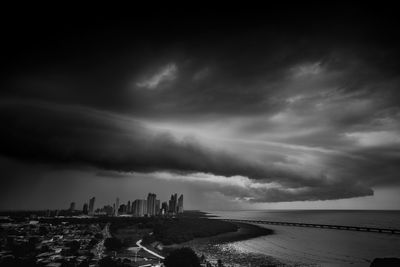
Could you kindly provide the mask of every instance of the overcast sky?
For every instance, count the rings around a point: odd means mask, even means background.
[[[164,201],[174,192],[185,194],[185,208],[195,209],[292,208],[351,208],[396,209],[400,200],[400,70],[398,18],[392,7],[336,6],[277,6],[254,10],[229,10],[221,9],[191,12],[179,9],[145,12],[139,7],[124,13],[84,11],[62,14],[60,9],[50,13],[18,12],[2,20],[3,41],[0,104],[1,137],[0,158],[0,209],[65,208],[74,200],[79,207],[92,196],[96,196],[98,206],[110,203],[118,196],[123,202],[145,197],[148,192],[154,192]]]

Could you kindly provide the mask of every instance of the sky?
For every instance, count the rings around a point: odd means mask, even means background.
[[[184,194],[185,208],[209,210],[240,209],[398,209],[400,201],[400,74],[398,17],[392,6],[344,5],[332,4],[328,5],[277,5],[261,8],[207,8],[170,7],[153,10],[138,6],[132,9],[95,9],[55,8],[53,12],[13,9],[1,22],[4,45],[1,64],[0,119],[2,126],[0,137],[0,209],[46,209],[67,208],[73,200],[79,207],[94,195],[98,207],[111,203],[118,197],[124,202],[146,197],[148,192],[153,192],[164,201],[173,193]]]

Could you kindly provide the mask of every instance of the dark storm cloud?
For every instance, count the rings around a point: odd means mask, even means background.
[[[297,6],[291,9],[265,10],[244,21],[235,13],[226,18],[201,14],[192,17],[178,12],[177,16],[155,14],[144,17],[135,10],[135,15],[89,19],[85,13],[74,18],[54,15],[27,23],[27,18],[16,26],[16,31],[5,32],[9,52],[4,61],[1,86],[0,118],[2,123],[0,154],[26,162],[66,165],[70,168],[89,165],[99,169],[120,172],[172,172],[183,177],[205,190],[217,191],[228,196],[260,202],[337,199],[371,195],[373,186],[398,184],[400,130],[399,119],[399,40],[397,31],[391,25],[398,20],[392,9],[366,11],[358,6],[333,6],[329,8]],[[205,145],[194,138],[178,138],[178,132],[183,128],[201,140],[202,136],[215,138],[214,143]],[[205,173],[220,183],[189,179],[195,173]],[[235,176],[244,176],[246,186],[231,186]],[[214,144],[228,149],[211,148]],[[231,180],[217,179],[219,175]],[[268,183],[278,184],[269,188]]]
[[[1,152],[3,156],[11,157],[29,162],[33,162],[74,165],[88,165],[102,169],[129,172],[134,171],[151,172],[161,170],[166,170],[176,172],[207,172],[225,176],[242,175],[257,179],[275,179],[274,177],[281,177],[281,182],[295,186],[305,183],[320,183],[316,181],[301,181],[302,176],[238,157],[222,151],[216,151],[201,145],[195,139],[188,139],[178,140],[167,132],[162,132],[145,127],[141,123],[128,118],[80,107],[62,106],[43,103],[16,103],[12,101],[0,105],[0,116],[5,129],[1,132],[2,147]]]
[[[328,164],[338,174],[336,175],[344,178],[342,179],[352,180],[356,179],[366,186],[397,186],[400,184],[400,180],[398,175],[400,171],[400,148],[398,144],[392,144],[389,146],[358,148],[357,151],[353,151],[353,155],[357,156],[356,159],[349,161],[339,157],[334,157],[330,158]]]
[[[303,188],[296,190],[288,190],[283,188],[247,189],[238,189],[230,190],[225,188],[220,190],[224,194],[232,197],[236,197],[242,200],[247,200],[253,202],[278,202],[301,201],[331,200],[369,196],[373,195],[373,190],[370,188],[361,184],[355,184],[351,183],[341,183],[318,187],[318,186],[307,188]]]
[[[333,48],[330,43],[313,38],[307,39],[299,43],[273,34],[262,38],[259,42],[250,46],[235,36],[228,36],[223,42],[219,39],[211,45],[203,43],[194,49],[189,44],[172,46],[170,52],[159,49],[152,53],[148,51],[144,53],[140,50],[152,50],[144,47],[133,47],[131,53],[123,51],[111,58],[104,58],[103,54],[94,55],[97,64],[92,67],[93,62],[83,68],[79,61],[19,73],[12,81],[8,81],[4,87],[3,94],[9,97],[29,97],[62,104],[73,104],[77,103],[95,108],[147,117],[178,117],[185,118],[194,116],[203,117],[224,117],[234,115],[249,115],[273,113],[287,106],[286,99],[294,93],[290,88],[286,89],[291,78],[290,69],[299,65],[318,62],[329,71],[342,73],[339,77],[333,77],[328,81],[310,86],[339,86],[346,92],[367,90],[368,96],[380,90],[379,85],[374,88],[367,88],[367,84],[376,84],[387,79],[392,81],[393,75],[372,64],[386,60],[388,67],[397,61],[398,55],[391,53],[382,55],[379,47],[373,46],[361,49],[355,45],[347,49]],[[175,77],[148,90],[139,84],[146,82],[165,66],[176,66]],[[297,83],[296,91],[300,94],[310,89],[307,81]],[[251,39],[257,40],[262,32],[246,33],[249,38],[240,37],[252,43]],[[342,119],[338,118],[338,123],[352,123],[352,116]],[[234,47],[226,47],[224,42],[235,43]],[[394,88],[390,92],[395,97],[399,98]],[[300,111],[307,112],[307,106]],[[358,116],[365,118],[364,113]],[[358,55],[353,54],[358,51]]]
[[[211,174],[197,173],[185,175],[173,175],[165,173],[156,173],[152,175],[158,179],[172,181],[177,181],[193,185],[199,190],[206,192],[218,192],[233,199],[255,203],[272,202],[307,201],[341,199],[373,195],[373,190],[361,183],[355,182],[351,180],[345,181],[332,181],[318,184],[316,183],[312,186],[303,185],[302,187],[293,188],[281,185],[277,183],[264,180],[254,180],[241,176],[234,176],[230,177],[218,176]]]
[[[3,92],[10,97],[31,97],[64,104],[79,104],[93,107],[143,116],[197,116],[263,113],[269,110],[273,112],[283,107],[282,82],[286,77],[288,68],[297,64],[319,61],[333,69],[350,70],[344,81],[346,90],[361,88],[360,83],[367,83],[379,73],[381,80],[388,77],[399,64],[395,42],[388,42],[390,30],[383,27],[392,22],[391,12],[380,17],[373,16],[360,7],[349,5],[345,8],[331,4],[329,13],[325,7],[296,5],[295,8],[280,7],[274,12],[267,10],[244,20],[237,19],[239,14],[233,13],[227,19],[216,15],[205,18],[201,13],[192,17],[180,13],[175,17],[155,13],[145,20],[139,14],[128,16],[121,15],[120,19],[96,17],[92,19],[85,19],[84,11],[72,21],[62,16],[48,15],[56,23],[52,24],[37,19],[20,26],[32,40],[8,38],[22,48],[14,58],[10,57],[11,66],[18,63],[18,68],[6,68],[12,74],[7,76]],[[178,67],[177,78],[161,90],[146,91],[135,88],[135,84],[161,67],[173,63]],[[194,79],[204,69],[210,70],[202,79]],[[36,27],[38,36],[32,34],[28,27]],[[364,67],[373,65],[378,71]],[[159,15],[159,20],[151,20]]]
[[[285,163],[281,157],[274,157],[274,162],[265,162],[246,160],[241,153],[240,157],[224,152],[214,150],[200,144],[193,139],[178,140],[168,133],[149,129],[141,123],[128,118],[80,107],[54,105],[43,103],[21,103],[10,101],[1,105],[1,119],[5,127],[1,134],[2,146],[1,155],[32,163],[43,163],[59,165],[71,168],[82,166],[93,166],[100,169],[122,172],[147,172],[166,171],[189,176],[194,173],[207,173],[227,177],[224,182],[211,185],[200,180],[193,182],[201,188],[218,191],[228,196],[233,196],[240,199],[248,199],[255,202],[270,202],[346,198],[373,194],[371,189],[360,183],[361,179],[366,184],[375,185],[374,179],[365,177],[358,179],[351,175],[340,175],[331,181],[323,177],[310,177],[303,173],[273,166],[277,163]],[[236,186],[229,177],[239,175],[247,177],[249,186]],[[251,185],[259,180],[261,185],[273,182],[279,184],[278,188],[259,187]],[[364,172],[355,170],[350,173],[360,175]],[[338,167],[338,169],[350,170],[349,166],[345,167]],[[109,177],[114,177],[114,175],[105,174]]]

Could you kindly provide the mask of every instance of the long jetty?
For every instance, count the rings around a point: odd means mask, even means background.
[[[262,224],[275,225],[288,226],[301,227],[316,228],[325,229],[346,230],[350,231],[373,232],[378,233],[395,234],[400,234],[400,229],[378,228],[369,227],[351,226],[338,225],[320,224],[301,223],[287,222],[272,221],[258,220],[253,220],[233,219],[221,219],[225,221],[236,222],[251,223]]]

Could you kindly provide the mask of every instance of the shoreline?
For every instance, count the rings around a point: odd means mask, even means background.
[[[273,230],[268,228],[249,223],[237,222],[231,222],[240,228],[235,232],[230,232],[218,235],[213,237],[212,236],[208,238],[214,238],[222,243],[233,242],[241,241],[262,236],[275,234]],[[217,220],[221,220],[218,216],[202,211],[198,211],[201,213],[207,218],[213,218]]]
[[[240,222],[230,222],[238,227],[237,231],[232,232],[228,232],[206,237],[200,237],[181,243],[177,243],[169,245],[165,245],[164,248],[168,250],[171,249],[181,247],[187,245],[193,245],[193,243],[202,243],[206,242],[212,244],[222,244],[226,243],[237,242],[259,237],[274,234],[274,230],[267,228],[258,226],[253,224]],[[195,211],[196,215],[203,218],[207,218],[211,220],[221,220],[216,216],[205,212],[199,211]]]
[[[243,266],[247,266],[250,261],[257,266],[265,265],[270,266],[287,266],[279,260],[270,256],[258,253],[238,251],[235,248],[237,242],[245,241],[264,236],[273,235],[274,230],[247,223],[231,222],[237,226],[238,230],[234,232],[229,232],[207,237],[196,238],[192,240],[178,244],[168,245],[170,246],[164,246],[163,252],[166,253],[175,249],[183,247],[191,247],[199,256],[202,255],[207,259],[215,261],[219,259],[223,261],[226,264]]]
[[[238,226],[238,230],[234,232],[229,232],[220,234],[213,236],[193,239],[192,241],[195,241],[207,240],[211,243],[228,243],[242,241],[258,237],[274,234],[274,231],[270,229],[260,227],[252,224],[231,222],[237,226]]]
[[[273,235],[274,231],[270,229],[249,223],[239,222],[225,222],[231,224],[232,231],[222,232],[218,234],[206,236],[204,235],[179,243],[175,243],[168,245],[162,245],[162,249],[157,252],[164,257],[172,250],[184,247],[191,247],[199,256],[204,255],[209,259],[221,259],[225,262],[230,263],[244,263],[250,258],[255,262],[260,262],[277,263],[276,259],[263,255],[258,255],[254,253],[245,253],[229,252],[229,247],[233,245],[237,242],[245,241],[264,236]],[[194,228],[196,232],[198,227],[202,226],[204,233],[208,233],[211,234],[215,229],[209,232],[205,226],[200,224],[204,224],[210,227],[216,226],[220,227],[223,220],[214,215],[199,211],[190,211],[177,218],[176,219],[178,224],[181,219],[181,227],[187,225],[190,229]],[[135,231],[130,230],[129,227],[122,232],[122,237],[125,235],[140,234]],[[144,245],[150,249],[154,249],[153,245],[148,244]],[[234,259],[231,255],[235,255]],[[173,224],[173,221],[168,222]]]

